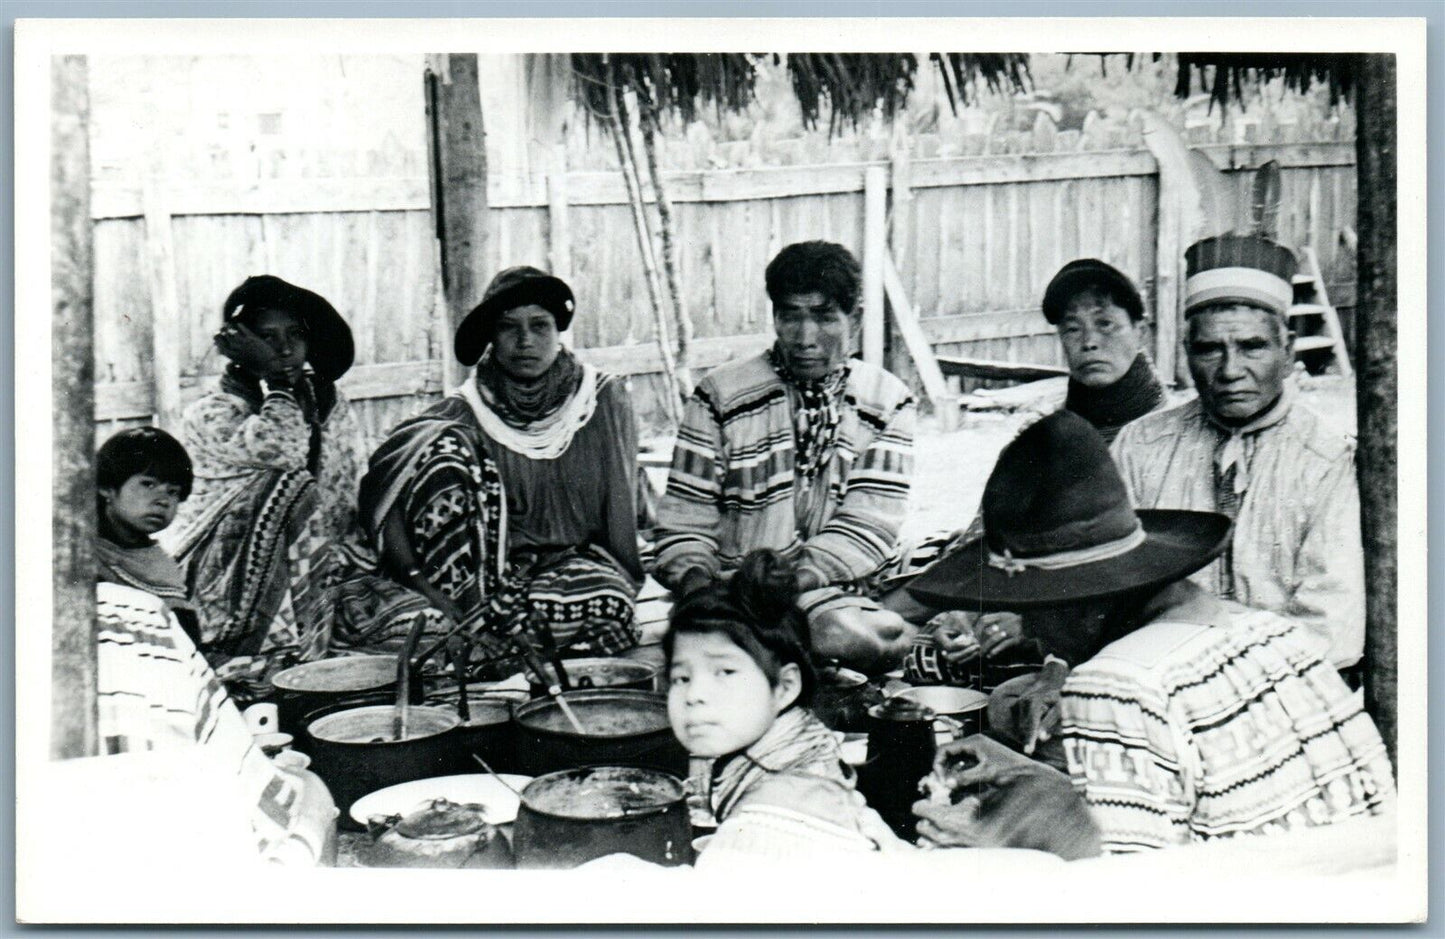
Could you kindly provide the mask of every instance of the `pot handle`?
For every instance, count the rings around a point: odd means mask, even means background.
[[[933,721],[935,725],[942,724],[949,732],[954,739],[958,739],[963,736],[964,726],[961,722],[951,717],[944,715],[935,715]]]

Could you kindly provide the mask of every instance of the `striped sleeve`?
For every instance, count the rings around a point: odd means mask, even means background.
[[[884,566],[894,554],[907,507],[913,464],[913,442],[916,420],[916,404],[911,396],[904,398],[885,419],[861,410],[858,415],[865,424],[873,422],[874,438],[855,463],[845,483],[843,501],[824,527],[804,544],[799,567],[812,570],[824,584],[863,579]]]
[[[258,851],[264,859],[276,860],[289,850],[299,863],[315,863],[318,852],[294,853],[304,785],[299,778],[280,770],[260,751],[235,704],[162,602],[151,594],[114,584],[97,584],[97,677],[99,730],[106,755],[145,750],[190,750],[196,759],[215,767],[219,778],[232,777],[245,805]]]
[[[1188,843],[1192,838],[1190,821],[1193,809],[1193,768],[1198,761],[1189,753],[1187,739],[1172,716],[1163,693],[1134,677],[1089,663],[1073,672],[1065,685],[1060,704],[1062,737],[1070,775],[1086,802],[1102,836],[1105,853],[1126,853]]]
[[[676,589],[685,573],[696,566],[714,575],[720,568],[718,535],[721,523],[722,479],[725,460],[720,414],[706,386],[699,386],[687,403],[673,452],[670,473],[665,493],[658,507],[656,559],[652,576],[667,589]]]

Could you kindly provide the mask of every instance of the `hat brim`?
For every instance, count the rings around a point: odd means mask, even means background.
[[[279,309],[292,313],[301,319],[307,332],[307,357],[316,375],[332,383],[343,376],[353,364],[355,355],[353,334],[346,322],[332,304],[319,294],[270,275],[251,277],[228,297],[222,313],[227,321],[244,314],[247,309]]]
[[[984,612],[1049,608],[1111,597],[1164,586],[1189,576],[1223,553],[1229,542],[1232,523],[1227,516],[1216,513],[1175,510],[1139,510],[1137,514],[1146,536],[1139,546],[1116,557],[1055,570],[1027,568],[1012,574],[989,564],[984,539],[977,539],[927,568],[904,588],[917,600],[936,609],[960,609]]]
[[[537,302],[521,298],[540,293],[545,294],[548,302],[544,304],[553,315],[559,332],[568,330],[574,313],[564,308],[569,304],[575,305],[575,297],[566,282],[552,275],[532,276],[487,298],[462,319],[454,337],[454,351],[461,364],[469,367],[476,364],[492,341],[493,322],[503,313],[525,302]]]

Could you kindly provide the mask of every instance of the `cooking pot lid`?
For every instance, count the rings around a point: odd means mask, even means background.
[[[271,684],[278,691],[325,693],[374,690],[395,681],[397,677],[397,659],[392,656],[365,655],[361,656],[346,656],[305,663],[280,671],[272,677]]]
[[[416,839],[445,839],[477,833],[488,827],[485,818],[485,807],[476,803],[457,804],[445,798],[438,798],[421,804],[397,823],[393,829],[401,836]]]
[[[935,713],[932,709],[900,697],[890,697],[880,704],[870,707],[868,711],[870,716],[883,720],[903,722],[909,721],[930,720],[934,719]]]

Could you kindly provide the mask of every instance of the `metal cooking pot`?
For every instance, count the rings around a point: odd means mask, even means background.
[[[403,741],[394,739],[394,705],[360,707],[329,714],[308,725],[313,770],[328,784],[340,812],[340,825],[356,828],[349,815],[351,804],[363,795],[403,782],[450,774],[455,770],[458,742],[451,732],[461,724],[457,716],[444,710],[418,706],[410,707],[408,735]]]
[[[929,709],[936,715],[950,718],[959,725],[953,730],[957,736],[968,736],[984,730],[984,716],[989,700],[989,695],[972,689],[946,686],[920,686],[902,690],[891,696]]]
[[[518,761],[522,774],[540,776],[561,770],[592,766],[628,766],[649,768],[686,777],[689,757],[673,734],[667,716],[666,696],[660,693],[625,689],[595,689],[566,692],[563,696],[587,732],[578,735],[553,698],[539,698],[516,707]]]
[[[458,714],[460,724],[452,733],[455,740],[455,773],[476,773],[480,767],[471,754],[477,754],[497,773],[517,773],[516,726],[513,721],[514,701],[478,691],[467,693],[467,716],[461,714],[458,689],[452,688],[427,695],[425,704]]]
[[[308,715],[342,701],[382,704],[393,698],[397,675],[397,660],[395,656],[377,655],[359,655],[327,659],[301,664],[277,673],[271,679],[278,711],[278,729],[300,739],[306,727]]]
[[[562,660],[562,665],[574,689],[581,690],[596,688],[627,688],[645,691],[655,691],[658,669],[646,663],[622,658],[593,657]],[[546,688],[539,685],[534,677],[532,681],[532,695],[536,697],[546,693]],[[555,680],[555,671],[549,664],[545,669],[549,679]]]
[[[846,668],[837,667],[820,670],[811,710],[830,729],[847,733],[866,730],[867,708],[883,700],[882,691],[862,673]]]
[[[679,779],[666,773],[630,767],[604,766],[558,772],[535,779],[525,787],[513,833],[513,848],[518,868],[572,868],[593,859],[616,853],[627,853],[667,867],[692,863],[694,854],[684,787]]]
[[[512,850],[497,828],[485,822],[485,808],[477,804],[459,804],[440,797],[421,804],[406,815],[374,815],[368,819],[367,828],[372,840],[364,855],[365,864],[374,867],[391,867],[507,869],[513,867]]]

